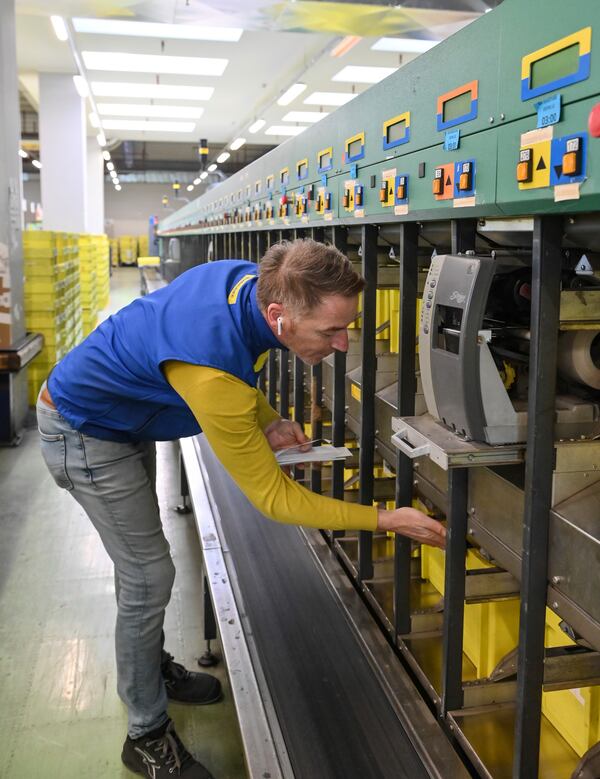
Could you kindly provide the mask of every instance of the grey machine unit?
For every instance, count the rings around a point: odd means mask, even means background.
[[[523,397],[511,400],[492,354],[493,345],[501,330],[493,326],[484,330],[484,317],[494,277],[499,271],[495,258],[470,255],[435,255],[432,259],[424,290],[420,321],[419,344],[421,379],[428,412],[462,438],[494,445],[518,443],[527,440],[527,403]],[[598,404],[573,395],[556,395],[556,437],[570,437],[590,434],[591,426],[597,433],[598,421]],[[559,371],[562,363],[569,365],[567,358],[577,353],[568,338],[562,337],[559,343]],[[593,348],[591,340],[587,351]]]

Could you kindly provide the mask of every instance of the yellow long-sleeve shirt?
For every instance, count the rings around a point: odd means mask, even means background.
[[[349,503],[315,494],[285,475],[279,466],[262,431],[280,416],[271,408],[261,391],[253,388],[232,375],[221,370],[171,360],[162,367],[170,384],[185,401],[198,421],[216,455],[244,494],[261,513],[279,522],[333,530],[374,530],[377,523],[377,511],[375,507]]]

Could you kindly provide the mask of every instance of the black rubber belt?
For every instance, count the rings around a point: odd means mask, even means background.
[[[247,613],[296,779],[417,779],[429,776],[388,701],[355,636],[327,585],[316,569],[314,560],[298,530],[266,519],[252,507],[214,460],[212,453],[202,445],[203,459],[209,473],[211,488],[220,513],[227,544],[231,553]]]

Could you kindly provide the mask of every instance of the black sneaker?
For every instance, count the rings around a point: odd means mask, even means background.
[[[201,705],[212,704],[222,699],[222,693],[220,681],[209,674],[189,671],[182,665],[174,661],[173,656],[163,650],[162,655],[161,670],[167,692],[168,698],[178,702]]]
[[[122,761],[127,768],[135,773],[154,779],[170,776],[181,776],[187,779],[215,779],[203,765],[196,761],[186,749],[174,730],[173,722],[169,720],[166,725],[137,739],[132,739],[128,736],[124,744],[122,752]]]

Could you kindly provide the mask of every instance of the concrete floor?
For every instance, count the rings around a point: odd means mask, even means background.
[[[113,628],[116,615],[112,565],[86,515],[69,495],[54,484],[40,456],[36,429],[27,430],[20,447],[0,450],[0,773],[1,779],[70,778],[110,779],[133,776],[120,762],[121,747],[126,734],[126,711],[116,692]],[[198,669],[194,659],[203,652],[201,555],[192,515],[179,515],[173,510],[178,500],[177,444],[164,442],[157,447],[158,474],[157,487],[165,531],[170,542],[177,572],[172,598],[165,617],[166,648],[190,669]],[[224,701],[208,707],[195,707],[172,704],[169,710],[180,736],[190,751],[208,767],[217,779],[243,779],[246,775],[234,707],[227,683],[226,671],[221,662],[214,671],[224,684]],[[138,268],[113,269],[110,314],[138,295]]]

